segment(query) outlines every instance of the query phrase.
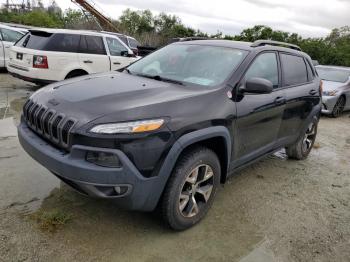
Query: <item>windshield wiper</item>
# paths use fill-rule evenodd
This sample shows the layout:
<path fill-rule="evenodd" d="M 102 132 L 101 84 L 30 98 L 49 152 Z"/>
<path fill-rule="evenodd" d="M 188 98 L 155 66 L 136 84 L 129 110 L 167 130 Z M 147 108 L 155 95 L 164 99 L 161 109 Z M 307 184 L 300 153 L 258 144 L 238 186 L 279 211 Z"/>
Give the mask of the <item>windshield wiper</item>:
<path fill-rule="evenodd" d="M 185 84 L 181 81 L 167 78 L 162 77 L 158 75 L 154 75 L 140 74 L 135 74 L 139 76 L 148 78 L 153 79 L 159 81 L 168 82 L 180 85 L 184 85 Z"/>
<path fill-rule="evenodd" d="M 124 68 L 124 71 L 128 72 L 127 73 L 132 75 L 131 71 L 127 68 Z"/>

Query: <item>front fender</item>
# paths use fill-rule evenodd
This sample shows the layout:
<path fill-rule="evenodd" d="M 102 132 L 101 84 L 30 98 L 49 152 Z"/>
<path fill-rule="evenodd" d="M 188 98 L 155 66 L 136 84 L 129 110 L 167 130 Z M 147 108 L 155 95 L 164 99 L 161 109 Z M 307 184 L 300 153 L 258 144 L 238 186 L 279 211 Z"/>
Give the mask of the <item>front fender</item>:
<path fill-rule="evenodd" d="M 222 126 L 214 126 L 195 131 L 184 135 L 177 140 L 172 147 L 169 152 L 165 159 L 156 179 L 157 181 L 154 185 L 154 189 L 153 194 L 150 194 L 147 200 L 147 206 L 155 208 L 162 194 L 167 182 L 178 159 L 181 154 L 185 148 L 191 145 L 204 140 L 217 137 L 220 137 L 224 139 L 226 145 L 227 167 L 229 166 L 231 154 L 231 137 L 229 131 L 226 127 Z"/>

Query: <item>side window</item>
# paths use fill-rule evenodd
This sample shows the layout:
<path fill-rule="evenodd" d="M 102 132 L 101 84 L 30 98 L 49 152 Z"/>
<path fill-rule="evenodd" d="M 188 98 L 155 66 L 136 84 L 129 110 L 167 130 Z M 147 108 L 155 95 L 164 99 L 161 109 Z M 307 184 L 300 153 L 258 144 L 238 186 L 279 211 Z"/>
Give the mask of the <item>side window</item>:
<path fill-rule="evenodd" d="M 104 44 L 102 37 L 96 36 L 92 36 L 84 35 L 86 36 L 81 36 L 80 46 L 79 47 L 79 51 L 80 53 L 95 54 L 102 55 L 106 55 L 106 52 Z"/>
<path fill-rule="evenodd" d="M 298 56 L 285 54 L 280 54 L 282 66 L 283 73 L 284 85 L 287 86 L 295 85 L 305 83 L 308 81 L 307 76 L 307 70 L 306 65 L 303 58 Z"/>
<path fill-rule="evenodd" d="M 126 37 L 122 35 L 120 36 L 118 36 L 121 41 L 123 41 L 127 46 L 128 44 L 128 42 Z"/>
<path fill-rule="evenodd" d="M 115 38 L 110 38 L 108 37 L 106 38 L 108 47 L 111 55 L 114 56 L 121 56 L 122 54 L 122 52 L 128 52 L 127 48 L 121 44 L 119 40 Z"/>
<path fill-rule="evenodd" d="M 1 30 L 3 41 L 14 42 L 16 42 L 24 35 L 20 33 L 15 31 L 3 28 Z"/>
<path fill-rule="evenodd" d="M 129 43 L 131 48 L 137 48 L 140 44 L 136 41 L 138 40 L 132 39 L 134 38 L 129 38 Z"/>
<path fill-rule="evenodd" d="M 305 62 L 307 67 L 308 81 L 312 81 L 314 79 L 314 75 L 313 70 L 312 70 L 310 65 L 308 61 L 306 59 Z"/>
<path fill-rule="evenodd" d="M 45 49 L 47 51 L 68 52 L 77 52 L 79 44 L 80 39 L 80 35 L 74 34 L 54 34 L 51 38 Z"/>
<path fill-rule="evenodd" d="M 247 80 L 247 79 L 255 77 L 262 78 L 266 79 L 272 82 L 274 88 L 278 88 L 278 70 L 277 57 L 275 53 L 264 53 L 260 55 L 253 61 L 253 62 L 247 71 L 245 75 L 245 79 Z"/>

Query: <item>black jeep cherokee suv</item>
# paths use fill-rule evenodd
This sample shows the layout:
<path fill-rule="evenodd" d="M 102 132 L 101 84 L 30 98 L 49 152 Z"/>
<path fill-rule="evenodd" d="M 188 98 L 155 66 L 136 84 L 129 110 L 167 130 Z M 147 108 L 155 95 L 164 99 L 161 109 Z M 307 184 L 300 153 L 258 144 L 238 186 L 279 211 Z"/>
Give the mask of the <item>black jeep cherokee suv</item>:
<path fill-rule="evenodd" d="M 64 182 L 83 194 L 113 200 L 124 207 L 132 210 L 153 211 L 159 204 L 166 222 L 173 228 L 179 230 L 185 229 L 197 223 L 204 217 L 211 205 L 220 183 L 225 183 L 228 176 L 238 169 L 283 147 L 290 158 L 303 159 L 307 157 L 315 140 L 321 107 L 321 82 L 316 73 L 309 56 L 296 46 L 270 41 L 258 41 L 251 43 L 215 40 L 203 40 L 173 43 L 132 64 L 122 72 L 117 72 L 86 76 L 53 84 L 41 89 L 31 96 L 24 106 L 21 123 L 18 128 L 19 139 L 23 147 L 31 156 Z"/>

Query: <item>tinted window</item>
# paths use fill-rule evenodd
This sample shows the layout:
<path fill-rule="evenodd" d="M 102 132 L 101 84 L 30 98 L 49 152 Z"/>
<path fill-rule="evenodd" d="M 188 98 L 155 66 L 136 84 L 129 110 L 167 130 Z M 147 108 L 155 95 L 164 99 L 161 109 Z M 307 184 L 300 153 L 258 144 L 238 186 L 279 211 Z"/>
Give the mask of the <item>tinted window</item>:
<path fill-rule="evenodd" d="M 80 39 L 80 35 L 72 34 L 54 34 L 50 39 L 47 44 L 45 48 L 46 51 L 71 52 L 77 52 Z"/>
<path fill-rule="evenodd" d="M 102 37 L 96 36 L 81 36 L 79 51 L 81 53 L 95 54 L 104 55 L 106 54 L 106 52 Z"/>
<path fill-rule="evenodd" d="M 119 39 L 122 41 L 127 45 L 128 45 L 127 37 L 120 35 L 118 35 Z"/>
<path fill-rule="evenodd" d="M 263 53 L 257 57 L 247 71 L 245 75 L 245 79 L 247 80 L 247 79 L 255 77 L 262 78 L 266 79 L 272 82 L 274 88 L 278 88 L 278 70 L 277 57 L 275 53 Z"/>
<path fill-rule="evenodd" d="M 131 38 L 129 38 L 129 44 L 131 48 L 136 48 L 140 45 L 139 44 L 135 39 Z"/>
<path fill-rule="evenodd" d="M 33 32 L 27 36 L 16 43 L 16 46 L 26 47 L 26 48 L 38 50 L 44 50 L 52 35 L 51 33 L 42 32 L 40 31 L 36 31 L 38 32 Z"/>
<path fill-rule="evenodd" d="M 287 86 L 293 85 L 300 84 L 307 82 L 307 71 L 305 63 L 303 58 L 301 57 L 295 56 L 293 55 L 281 54 L 281 58 L 283 73 L 284 81 L 284 85 Z"/>
<path fill-rule="evenodd" d="M 111 55 L 114 56 L 120 56 L 122 51 L 123 52 L 128 51 L 126 47 L 123 45 L 121 43 L 118 39 L 114 38 L 110 38 L 108 37 L 106 38 L 108 47 Z"/>
<path fill-rule="evenodd" d="M 307 68 L 308 80 L 310 81 L 314 79 L 314 75 L 313 70 L 312 70 L 310 65 L 309 62 L 305 61 Z"/>
<path fill-rule="evenodd" d="M 1 29 L 2 37 L 3 41 L 13 42 L 17 42 L 23 35 L 24 34 L 15 31 L 3 28 Z"/>

